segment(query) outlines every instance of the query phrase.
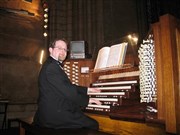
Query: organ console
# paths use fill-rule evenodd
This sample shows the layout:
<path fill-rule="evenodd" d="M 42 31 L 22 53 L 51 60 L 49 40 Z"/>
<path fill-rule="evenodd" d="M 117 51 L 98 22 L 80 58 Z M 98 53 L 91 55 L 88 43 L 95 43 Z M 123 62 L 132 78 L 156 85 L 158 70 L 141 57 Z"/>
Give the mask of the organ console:
<path fill-rule="evenodd" d="M 138 67 L 128 66 L 130 67 L 121 68 L 114 70 L 104 71 L 92 74 L 100 74 L 97 80 L 91 84 L 91 87 L 95 87 L 101 90 L 101 92 L 99 93 L 88 93 L 90 98 L 94 98 L 102 102 L 102 104 L 101 105 L 89 104 L 86 108 L 86 112 L 101 114 L 106 115 L 113 119 L 126 119 L 130 121 L 145 121 L 146 117 L 145 113 L 149 112 L 150 113 L 153 109 L 156 110 L 155 105 L 156 104 L 150 103 L 140 103 L 141 100 L 140 95 L 140 81 L 139 77 L 140 75 L 140 71 Z M 132 110 L 133 112 L 133 110 L 136 110 L 133 115 Z M 139 112 L 137 113 L 137 108 Z M 129 115 L 128 117 L 128 113 L 130 113 Z M 126 113 L 126 118 L 125 116 Z"/>
<path fill-rule="evenodd" d="M 100 93 L 88 93 L 91 98 L 95 98 L 101 101 L 102 105 L 89 104 L 86 108 L 84 112 L 96 113 L 109 116 L 110 118 L 115 119 L 126 120 L 130 121 L 153 122 L 165 125 L 166 132 L 171 133 L 180 133 L 180 121 L 179 119 L 180 117 L 177 112 L 180 111 L 179 104 L 179 82 L 179 73 L 178 66 L 180 62 L 178 58 L 180 53 L 178 48 L 180 44 L 180 29 L 179 20 L 170 15 L 165 15 L 161 17 L 159 22 L 152 24 L 152 28 L 149 33 L 146 39 L 144 39 L 138 50 L 139 64 L 136 66 L 127 66 L 117 69 L 109 70 L 111 69 L 95 72 L 91 72 L 90 77 L 91 83 L 91 87 L 96 87 L 102 90 Z"/>

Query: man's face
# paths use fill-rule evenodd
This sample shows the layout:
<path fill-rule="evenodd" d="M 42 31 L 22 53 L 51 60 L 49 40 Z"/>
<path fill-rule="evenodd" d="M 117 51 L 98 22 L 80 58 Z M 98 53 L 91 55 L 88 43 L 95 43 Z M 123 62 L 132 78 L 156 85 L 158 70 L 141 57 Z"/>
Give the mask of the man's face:
<path fill-rule="evenodd" d="M 56 42 L 54 47 L 49 49 L 50 53 L 51 57 L 52 56 L 59 61 L 64 61 L 67 55 L 67 44 L 63 41 L 60 40 L 56 41 Z"/>

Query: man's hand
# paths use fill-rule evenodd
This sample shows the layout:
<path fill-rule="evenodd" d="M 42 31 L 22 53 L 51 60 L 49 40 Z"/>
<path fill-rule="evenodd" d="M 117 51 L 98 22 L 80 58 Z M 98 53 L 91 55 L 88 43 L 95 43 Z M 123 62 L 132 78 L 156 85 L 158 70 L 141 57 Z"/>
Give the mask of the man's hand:
<path fill-rule="evenodd" d="M 99 105 L 103 104 L 98 100 L 94 98 L 90 98 L 89 101 L 90 104 L 93 104 L 94 103 L 98 105 Z"/>
<path fill-rule="evenodd" d="M 101 90 L 97 88 L 88 88 L 87 94 L 88 92 L 88 94 L 91 93 L 97 93 L 101 92 Z M 93 103 L 95 104 L 100 105 L 103 104 L 98 100 L 94 98 L 90 98 L 89 101 L 90 104 L 94 104 Z"/>
<path fill-rule="evenodd" d="M 88 88 L 87 93 L 96 93 L 101 92 L 101 90 L 97 88 Z"/>

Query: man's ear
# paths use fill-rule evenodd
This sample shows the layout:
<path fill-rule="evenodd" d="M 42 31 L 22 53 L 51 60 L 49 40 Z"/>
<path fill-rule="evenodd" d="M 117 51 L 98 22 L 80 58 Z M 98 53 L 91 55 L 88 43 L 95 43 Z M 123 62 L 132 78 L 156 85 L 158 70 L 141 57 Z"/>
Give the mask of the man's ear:
<path fill-rule="evenodd" d="M 49 51 L 51 54 L 52 52 L 52 48 L 50 46 Z"/>

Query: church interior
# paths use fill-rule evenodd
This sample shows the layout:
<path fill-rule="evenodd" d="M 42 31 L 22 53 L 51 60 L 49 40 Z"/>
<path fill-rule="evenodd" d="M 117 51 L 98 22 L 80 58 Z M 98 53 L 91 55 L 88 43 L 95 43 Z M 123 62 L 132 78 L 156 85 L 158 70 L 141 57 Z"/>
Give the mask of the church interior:
<path fill-rule="evenodd" d="M 107 109 L 89 106 L 84 110 L 86 114 L 98 121 L 100 126 L 100 131 L 105 134 L 120 135 L 137 135 L 141 134 L 152 135 L 176 135 L 180 134 L 180 38 L 180 0 L 80 0 L 0 0 L 0 134 L 5 135 L 33 135 L 40 134 L 45 135 L 45 131 L 36 133 L 27 133 L 26 130 L 31 131 L 29 124 L 37 108 L 38 92 L 38 75 L 43 63 L 48 56 L 48 48 L 50 43 L 54 40 L 60 38 L 66 39 L 69 43 L 69 52 L 64 64 L 67 69 L 65 69 L 71 81 L 78 85 L 90 87 L 95 83 L 102 86 L 107 81 L 115 81 L 119 80 L 129 82 L 136 80 L 136 84 L 131 84 L 131 90 L 120 91 L 125 95 L 118 97 L 118 104 L 114 105 L 110 105 Z M 94 70 L 97 63 L 97 59 L 101 48 L 118 44 L 128 42 L 127 48 L 122 64 L 114 68 L 109 68 L 101 70 Z M 86 133 L 79 131 L 78 134 L 87 135 L 98 135 L 102 133 Z M 81 47 L 74 48 L 76 44 L 81 44 Z M 77 68 L 74 75 L 73 66 Z M 83 52 L 76 53 L 80 50 Z"/>

